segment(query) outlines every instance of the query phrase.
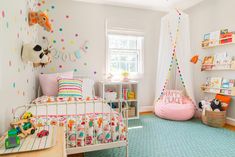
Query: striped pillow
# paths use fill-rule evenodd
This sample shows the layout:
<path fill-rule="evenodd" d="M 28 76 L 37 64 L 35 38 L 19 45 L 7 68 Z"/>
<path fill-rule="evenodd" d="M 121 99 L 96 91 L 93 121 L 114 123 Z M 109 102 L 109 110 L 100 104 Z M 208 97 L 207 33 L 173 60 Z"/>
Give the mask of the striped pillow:
<path fill-rule="evenodd" d="M 67 97 L 77 97 L 82 98 L 82 88 L 83 80 L 79 79 L 72 79 L 62 78 L 58 80 L 58 86 L 59 84 L 58 92 L 58 96 Z"/>

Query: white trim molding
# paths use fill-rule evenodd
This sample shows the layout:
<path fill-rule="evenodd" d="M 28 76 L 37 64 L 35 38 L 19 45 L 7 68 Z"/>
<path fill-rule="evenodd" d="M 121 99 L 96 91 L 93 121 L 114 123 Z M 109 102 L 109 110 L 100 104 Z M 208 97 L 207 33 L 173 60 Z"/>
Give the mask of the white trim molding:
<path fill-rule="evenodd" d="M 153 112 L 154 110 L 154 106 L 153 105 L 151 106 L 140 106 L 140 112 Z"/>
<path fill-rule="evenodd" d="M 235 119 L 230 117 L 227 117 L 226 120 L 226 124 L 228 124 L 234 126 L 235 126 Z"/>

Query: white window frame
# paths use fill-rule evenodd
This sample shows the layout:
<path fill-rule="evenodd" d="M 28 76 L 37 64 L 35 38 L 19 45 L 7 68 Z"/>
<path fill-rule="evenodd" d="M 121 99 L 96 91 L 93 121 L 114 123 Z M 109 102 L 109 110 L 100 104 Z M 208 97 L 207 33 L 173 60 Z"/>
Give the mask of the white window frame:
<path fill-rule="evenodd" d="M 109 44 L 109 35 L 122 35 L 142 37 L 143 39 L 141 47 L 141 51 L 139 55 L 138 64 L 138 72 L 136 73 L 130 73 L 129 76 L 130 79 L 138 79 L 142 77 L 144 73 L 144 51 L 145 43 L 144 45 L 145 40 L 145 36 L 143 32 L 133 30 L 123 29 L 118 29 L 113 30 L 110 29 L 106 31 L 106 74 L 110 74 L 110 66 L 109 68 L 110 63 L 110 59 Z M 122 77 L 121 74 L 117 74 L 113 76 L 116 78 L 120 78 Z"/>

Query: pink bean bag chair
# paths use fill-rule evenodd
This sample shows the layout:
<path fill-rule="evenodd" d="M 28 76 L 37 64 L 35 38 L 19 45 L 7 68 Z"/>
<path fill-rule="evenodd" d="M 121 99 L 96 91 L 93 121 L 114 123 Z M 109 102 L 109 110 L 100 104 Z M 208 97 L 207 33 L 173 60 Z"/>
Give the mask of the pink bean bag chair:
<path fill-rule="evenodd" d="M 159 117 L 165 119 L 181 121 L 189 120 L 190 119 L 194 116 L 195 112 L 195 107 L 191 100 L 189 98 L 185 97 L 184 96 L 182 103 L 177 103 L 173 102 L 169 103 L 164 103 L 166 102 L 162 99 L 156 102 L 155 107 L 155 114 Z"/>

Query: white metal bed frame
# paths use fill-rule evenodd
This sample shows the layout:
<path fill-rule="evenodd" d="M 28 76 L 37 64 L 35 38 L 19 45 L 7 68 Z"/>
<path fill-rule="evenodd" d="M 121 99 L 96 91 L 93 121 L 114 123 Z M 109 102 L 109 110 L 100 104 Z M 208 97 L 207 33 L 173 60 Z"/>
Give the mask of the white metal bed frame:
<path fill-rule="evenodd" d="M 85 142 L 84 146 L 77 146 L 77 140 L 78 138 L 76 133 L 76 138 L 75 147 L 69 147 L 68 142 L 68 135 L 66 138 L 66 147 L 67 155 L 81 153 L 99 150 L 114 148 L 121 147 L 125 147 L 126 149 L 126 157 L 128 157 L 128 106 L 127 102 L 124 101 L 126 107 L 123 108 L 122 105 L 123 100 L 119 100 L 118 103 L 119 110 L 119 114 L 120 114 L 126 118 L 123 118 L 124 124 L 126 127 L 125 132 L 126 130 L 126 140 L 121 141 L 119 136 L 119 140 L 115 142 L 105 143 L 98 144 L 86 145 L 86 139 L 85 137 Z M 92 103 L 93 105 L 93 114 L 95 114 L 95 109 L 96 103 L 102 103 L 102 119 L 104 115 L 104 114 L 108 114 L 103 112 L 104 110 L 104 105 L 108 103 L 104 100 L 98 99 L 100 100 L 91 100 L 85 101 L 87 100 L 79 101 L 75 101 L 57 102 L 53 102 L 36 104 L 32 104 L 19 106 L 13 109 L 13 119 L 16 120 L 22 115 L 22 112 L 17 115 L 16 114 L 20 109 L 24 112 L 28 111 L 30 108 L 35 107 L 36 112 L 35 110 L 36 115 L 34 115 L 36 119 L 36 124 L 38 124 L 38 106 L 42 106 L 46 107 L 46 124 L 50 124 L 48 122 L 48 106 L 55 105 L 56 107 L 56 115 L 57 123 L 58 121 L 58 106 L 63 105 L 67 106 L 66 107 L 66 122 L 65 126 L 66 132 L 67 134 L 68 126 L 68 114 L 67 116 L 68 110 L 68 105 L 75 105 L 76 109 L 75 114 L 78 115 L 78 105 L 84 105 L 84 116 L 87 112 L 86 111 L 86 107 L 87 103 Z M 110 105 L 110 115 L 113 111 L 114 112 Z M 76 118 L 75 124 L 77 124 L 77 122 L 78 118 Z M 104 130 L 104 127 L 102 122 L 102 130 Z M 119 135 L 120 135 L 120 131 L 122 129 L 119 129 Z M 86 133 L 86 127 L 84 127 Z M 110 103 L 112 103 L 111 100 Z M 56 124 L 59 125 L 58 123 Z"/>

